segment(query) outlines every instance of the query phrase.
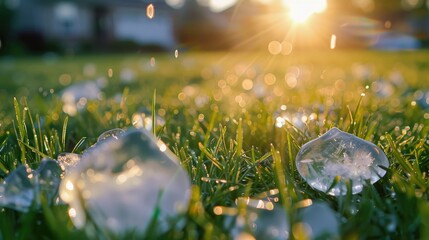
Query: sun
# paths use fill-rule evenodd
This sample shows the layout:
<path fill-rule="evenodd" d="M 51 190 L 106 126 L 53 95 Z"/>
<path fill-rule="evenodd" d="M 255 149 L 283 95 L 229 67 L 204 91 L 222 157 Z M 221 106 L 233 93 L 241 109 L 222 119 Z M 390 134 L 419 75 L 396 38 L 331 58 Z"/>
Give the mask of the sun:
<path fill-rule="evenodd" d="M 293 22 L 299 23 L 303 23 L 311 16 L 316 13 L 320 13 L 324 11 L 326 9 L 327 5 L 327 0 L 283 0 L 284 5 L 286 6 L 289 12 L 289 16 Z"/>

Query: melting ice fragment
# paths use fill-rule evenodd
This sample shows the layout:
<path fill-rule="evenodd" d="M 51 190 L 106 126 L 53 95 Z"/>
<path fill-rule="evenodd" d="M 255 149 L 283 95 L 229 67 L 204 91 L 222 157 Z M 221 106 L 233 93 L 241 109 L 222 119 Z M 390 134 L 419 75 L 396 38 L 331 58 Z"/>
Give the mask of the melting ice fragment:
<path fill-rule="evenodd" d="M 352 185 L 352 193 L 355 194 L 361 192 L 365 181 L 369 180 L 372 184 L 379 180 L 387 172 L 382 168 L 386 168 L 390 165 L 386 156 L 380 148 L 373 144 L 357 137 L 351 134 L 346 133 L 336 128 L 332 128 L 322 136 L 303 145 L 296 158 L 296 163 L 298 171 L 311 187 L 335 196 L 343 195 L 347 192 L 345 181 L 350 180 Z M 333 184 L 335 179 L 340 180 L 334 186 Z"/>
<path fill-rule="evenodd" d="M 34 174 L 37 180 L 34 184 L 36 187 L 38 184 L 38 189 L 43 196 L 45 197 L 49 204 L 54 204 L 58 197 L 58 190 L 62 177 L 63 171 L 56 161 L 52 160 L 44 159 L 46 160 L 42 160 L 37 170 L 34 171 Z M 38 197 L 37 200 L 41 200 Z"/>
<path fill-rule="evenodd" d="M 39 209 L 42 198 L 46 200 L 48 204 L 52 204 L 56 202 L 58 195 L 58 188 L 61 180 L 62 170 L 55 160 L 48 159 L 43 159 L 38 169 L 34 171 L 25 165 L 22 165 L 17 168 L 8 175 L 0 186 L 0 207 L 5 207 L 14 209 L 18 211 L 27 212 L 33 203 L 34 202 Z"/>
<path fill-rule="evenodd" d="M 0 206 L 14 209 L 20 211 L 26 212 L 30 207 L 34 199 L 35 195 L 35 190 L 31 180 L 29 176 L 32 172 L 32 170 L 26 166 L 22 165 L 13 171 L 6 177 L 4 181 L 0 186 Z"/>
<path fill-rule="evenodd" d="M 115 128 L 102 133 L 98 138 L 97 141 L 97 143 L 102 142 L 106 140 L 113 139 L 117 139 L 126 132 L 125 131 L 125 130 L 117 128 Z"/>
<path fill-rule="evenodd" d="M 177 216 L 185 210 L 190 196 L 190 180 L 188 175 L 180 166 L 177 159 L 168 149 L 145 130 L 131 130 L 115 139 L 111 138 L 98 143 L 89 151 L 82 155 L 81 162 L 66 175 L 60 187 L 60 197 L 69 204 L 69 214 L 76 227 L 84 228 L 89 218 L 99 228 L 117 235 L 123 235 L 128 232 L 133 232 L 143 235 L 154 216 L 157 216 L 157 228 L 161 231 L 167 230 L 167 219 Z"/>
<path fill-rule="evenodd" d="M 320 202 L 313 202 L 308 199 L 311 205 L 299 210 L 299 216 L 300 220 L 304 223 L 307 229 L 307 232 L 309 239 L 339 239 L 339 222 L 338 218 L 335 213 L 326 203 Z"/>
<path fill-rule="evenodd" d="M 72 153 L 62 153 L 58 155 L 57 159 L 58 163 L 65 173 L 67 174 L 70 170 L 71 169 L 77 165 L 81 158 L 82 157 L 78 154 Z"/>

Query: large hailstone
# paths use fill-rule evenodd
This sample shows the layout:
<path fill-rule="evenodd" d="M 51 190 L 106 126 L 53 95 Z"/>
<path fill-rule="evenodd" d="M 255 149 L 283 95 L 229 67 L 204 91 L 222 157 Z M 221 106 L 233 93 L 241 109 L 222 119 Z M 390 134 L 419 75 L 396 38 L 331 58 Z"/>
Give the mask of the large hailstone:
<path fill-rule="evenodd" d="M 61 179 L 62 171 L 57 162 L 51 159 L 43 159 L 40 163 L 39 167 L 35 170 L 33 170 L 26 165 L 22 165 L 18 167 L 9 174 L 0 185 L 0 208 L 5 207 L 24 212 L 28 212 L 34 203 L 37 209 L 40 209 L 42 204 L 41 199 L 46 200 L 48 204 L 55 204 L 58 198 L 58 189 Z"/>
<path fill-rule="evenodd" d="M 372 183 L 374 183 L 384 176 L 389 165 L 389 162 L 386 156 L 380 148 L 373 144 L 357 137 L 351 134 L 346 133 L 336 128 L 332 128 L 322 136 L 303 145 L 296 158 L 296 163 L 298 171 L 311 187 L 335 196 L 346 194 L 346 187 L 345 180 L 350 180 L 352 185 L 352 193 L 355 194 L 361 192 L 365 181 L 368 180 Z M 333 186 L 335 179 L 340 180 Z"/>
<path fill-rule="evenodd" d="M 69 214 L 76 227 L 83 228 L 89 219 L 100 229 L 118 235 L 122 235 L 132 232 L 139 234 L 143 234 L 155 216 L 157 220 L 157 228 L 163 232 L 167 227 L 167 220 L 186 210 L 190 194 L 191 183 L 187 174 L 180 166 L 175 156 L 167 149 L 166 145 L 157 140 L 144 130 L 132 130 L 116 138 L 110 138 L 96 144 L 91 150 L 84 153 L 79 164 L 67 174 L 60 187 L 60 196 L 69 206 Z"/>

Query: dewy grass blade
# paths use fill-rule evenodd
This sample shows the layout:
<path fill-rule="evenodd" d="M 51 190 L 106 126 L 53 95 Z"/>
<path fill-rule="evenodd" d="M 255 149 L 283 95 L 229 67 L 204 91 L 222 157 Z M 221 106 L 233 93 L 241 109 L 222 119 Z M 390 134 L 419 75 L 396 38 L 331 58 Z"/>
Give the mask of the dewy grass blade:
<path fill-rule="evenodd" d="M 287 186 L 286 183 L 286 178 L 285 173 L 281 159 L 279 152 L 275 149 L 273 145 L 271 145 L 271 154 L 273 158 L 274 162 L 274 175 L 276 183 L 277 186 L 279 190 L 279 194 L 285 209 L 290 209 L 290 203 L 287 192 L 288 192 Z"/>
<path fill-rule="evenodd" d="M 62 134 L 61 141 L 62 147 L 62 151 L 65 151 L 66 149 L 66 136 L 67 132 L 68 120 L 69 119 L 67 115 L 66 118 L 65 117 L 62 129 Z"/>
<path fill-rule="evenodd" d="M 237 151 L 237 157 L 240 157 L 242 153 L 243 143 L 243 131 L 242 122 L 242 118 L 240 118 L 238 122 L 237 132 L 236 134 L 237 148 L 236 153 Z"/>
<path fill-rule="evenodd" d="M 17 139 L 20 140 L 18 143 L 21 149 L 21 162 L 22 164 L 26 164 L 26 149 L 24 145 L 23 144 L 25 141 L 26 132 L 24 126 L 25 122 L 24 124 L 21 114 L 21 110 L 17 99 L 15 97 L 14 99 L 14 106 L 16 119 L 17 123 L 18 131 Z"/>
<path fill-rule="evenodd" d="M 72 151 L 72 153 L 74 153 L 83 145 L 86 140 L 86 137 L 82 137 L 84 138 L 81 138 L 75 146 Z"/>
<path fill-rule="evenodd" d="M 206 151 L 201 150 L 202 149 L 204 149 L 205 150 L 208 144 L 210 139 L 210 135 L 214 127 L 215 122 L 217 114 L 217 111 L 215 110 L 213 111 L 212 112 L 212 117 L 211 117 L 209 125 L 207 129 L 204 138 L 204 142 L 202 146 L 201 143 L 198 143 L 198 145 L 200 149 L 201 153 L 199 157 L 198 156 L 197 171 L 196 169 L 197 173 L 196 174 L 198 183 L 201 183 L 202 171 L 203 164 L 204 158 Z M 221 166 L 219 163 L 219 167 Z"/>
<path fill-rule="evenodd" d="M 39 155 L 43 158 L 52 158 L 48 156 L 50 155 L 47 155 L 35 148 L 25 143 L 20 140 L 18 140 L 19 142 L 20 143 L 26 147 L 28 148 L 35 153 Z"/>
<path fill-rule="evenodd" d="M 33 135 L 35 148 L 39 151 L 40 151 L 39 143 L 38 141 L 38 137 L 35 125 L 30 111 L 27 102 L 25 98 L 24 100 L 25 104 L 25 109 L 27 109 L 27 114 L 28 114 L 31 126 Z M 39 155 L 36 155 L 36 161 L 39 162 L 40 162 L 40 160 Z"/>
<path fill-rule="evenodd" d="M 210 153 L 207 150 L 201 143 L 198 143 L 198 144 L 200 151 L 202 151 L 213 164 L 215 166 L 220 170 L 222 170 L 222 166 L 218 160 Z"/>
<path fill-rule="evenodd" d="M 398 150 L 398 148 L 394 142 L 390 134 L 386 134 L 386 138 L 390 146 L 392 153 L 396 160 L 402 168 L 406 171 L 406 175 L 410 178 L 410 180 L 416 184 L 422 189 L 426 192 L 427 186 L 425 182 L 420 174 L 418 174 L 418 171 L 414 171 L 414 169 L 410 162 L 406 160 L 403 156 Z"/>
<path fill-rule="evenodd" d="M 152 107 L 151 112 L 152 110 L 152 133 L 156 138 L 156 89 L 154 89 L 152 101 Z"/>

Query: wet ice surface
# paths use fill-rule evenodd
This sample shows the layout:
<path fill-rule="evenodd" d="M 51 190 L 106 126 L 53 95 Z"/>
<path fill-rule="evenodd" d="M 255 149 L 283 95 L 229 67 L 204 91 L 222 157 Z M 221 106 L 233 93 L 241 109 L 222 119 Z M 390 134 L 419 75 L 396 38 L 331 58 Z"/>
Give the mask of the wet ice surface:
<path fill-rule="evenodd" d="M 190 196 L 191 183 L 188 175 L 180 166 L 175 156 L 167 149 L 166 145 L 156 140 L 144 130 L 132 130 L 116 138 L 110 138 L 98 143 L 89 151 L 83 154 L 81 161 L 64 179 L 60 188 L 60 197 L 69 204 L 69 214 L 76 226 L 83 229 L 90 219 L 100 229 L 120 235 L 130 232 L 141 234 L 145 232 L 154 215 L 158 217 L 157 228 L 161 231 L 166 230 L 168 219 L 176 216 L 185 210 Z"/>
<path fill-rule="evenodd" d="M 82 157 L 78 154 L 72 153 L 62 153 L 58 155 L 57 159 L 58 163 L 62 169 L 66 174 L 74 167 L 78 164 L 81 158 Z"/>
<path fill-rule="evenodd" d="M 41 208 L 41 200 L 42 198 L 46 200 L 48 205 L 56 202 L 58 197 L 58 188 L 61 180 L 62 170 L 55 160 L 46 159 L 42 160 L 38 169 L 33 170 L 23 164 L 17 168 L 8 175 L 0 186 L 0 207 L 5 207 L 14 209 L 23 212 L 27 212 L 34 203 L 36 208 Z"/>
<path fill-rule="evenodd" d="M 304 223 L 306 233 L 309 239 L 339 239 L 339 229 L 340 225 L 339 222 L 338 217 L 332 209 L 326 203 L 320 202 L 314 202 L 308 199 L 309 205 L 304 208 L 300 210 L 298 215 L 301 222 Z"/>
<path fill-rule="evenodd" d="M 119 139 L 119 137 L 125 133 L 125 130 L 119 128 L 115 128 L 102 133 L 98 138 L 97 141 L 97 143 L 105 141 L 111 139 Z"/>
<path fill-rule="evenodd" d="M 382 167 L 386 168 L 390 165 L 386 156 L 380 148 L 369 142 L 335 128 L 333 128 L 322 136 L 303 145 L 296 158 L 296 163 L 299 173 L 307 182 L 311 187 L 335 196 L 346 194 L 346 179 L 351 180 L 353 194 L 361 192 L 365 181 L 369 180 L 372 184 L 379 180 L 386 172 Z M 330 189 L 335 179 L 339 179 L 339 182 Z"/>

